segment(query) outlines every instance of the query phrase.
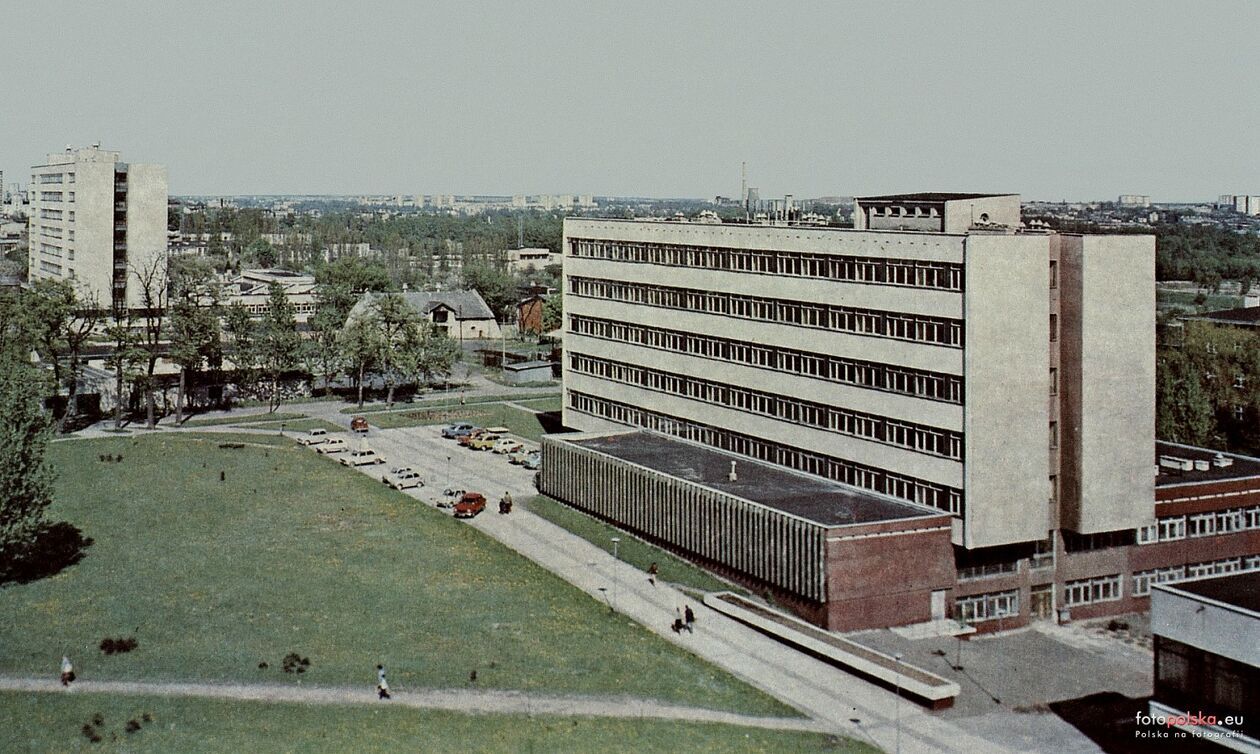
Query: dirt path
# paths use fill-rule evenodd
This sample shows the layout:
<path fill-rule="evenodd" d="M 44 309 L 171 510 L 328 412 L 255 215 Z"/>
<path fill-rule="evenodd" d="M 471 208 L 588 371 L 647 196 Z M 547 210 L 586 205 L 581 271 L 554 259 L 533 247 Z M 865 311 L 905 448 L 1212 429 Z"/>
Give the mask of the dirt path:
<path fill-rule="evenodd" d="M 145 695 L 326 705 L 389 705 L 420 709 L 435 709 L 471 714 L 514 714 L 676 720 L 725 724 L 765 729 L 828 732 L 825 724 L 804 718 L 759 717 L 629 697 L 592 697 L 543 695 L 501 690 L 441 689 L 414 692 L 395 689 L 391 701 L 378 700 L 372 686 L 350 687 L 252 684 L 110 681 L 78 680 L 68 689 L 62 687 L 56 679 L 0 676 L 0 691 L 88 694 Z"/>

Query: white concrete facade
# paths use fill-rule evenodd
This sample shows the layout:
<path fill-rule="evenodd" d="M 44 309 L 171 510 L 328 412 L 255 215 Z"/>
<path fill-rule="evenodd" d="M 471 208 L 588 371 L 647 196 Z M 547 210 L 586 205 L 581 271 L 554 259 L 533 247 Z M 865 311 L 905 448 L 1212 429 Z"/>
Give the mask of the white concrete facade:
<path fill-rule="evenodd" d="M 167 252 L 167 176 L 165 166 L 123 163 L 119 152 L 90 147 L 48 155 L 47 164 L 32 167 L 31 188 L 29 279 L 71 280 L 85 296 L 105 307 L 113 306 L 117 295 L 129 307 L 140 306 L 140 295 L 134 273 Z"/>
<path fill-rule="evenodd" d="M 995 229 L 1010 219 L 1009 196 L 997 196 L 986 230 L 958 233 L 566 219 L 564 241 L 564 424 L 588 432 L 640 425 L 954 513 L 954 543 L 970 549 L 1042 541 L 1056 525 L 1057 402 L 1064 391 L 1052 386 L 1051 368 L 1059 368 L 1050 267 L 1060 236 Z M 1088 533 L 1141 526 L 1152 516 L 1153 367 L 1153 238 L 1131 236 L 1086 238 L 1081 269 L 1092 282 L 1077 325 L 1086 329 L 1081 357 L 1089 386 L 1080 396 L 1079 491 L 1070 522 Z"/>

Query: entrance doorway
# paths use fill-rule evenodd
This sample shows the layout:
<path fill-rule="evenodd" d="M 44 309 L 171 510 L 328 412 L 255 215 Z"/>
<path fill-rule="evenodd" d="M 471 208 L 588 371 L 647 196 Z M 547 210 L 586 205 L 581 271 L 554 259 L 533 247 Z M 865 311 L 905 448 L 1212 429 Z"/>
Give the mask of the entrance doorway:
<path fill-rule="evenodd" d="M 1054 584 L 1032 586 L 1030 594 L 1030 615 L 1032 619 L 1052 619 L 1054 615 Z"/>
<path fill-rule="evenodd" d="M 945 619 L 946 615 L 946 590 L 936 590 L 931 593 L 931 621 L 941 621 Z"/>

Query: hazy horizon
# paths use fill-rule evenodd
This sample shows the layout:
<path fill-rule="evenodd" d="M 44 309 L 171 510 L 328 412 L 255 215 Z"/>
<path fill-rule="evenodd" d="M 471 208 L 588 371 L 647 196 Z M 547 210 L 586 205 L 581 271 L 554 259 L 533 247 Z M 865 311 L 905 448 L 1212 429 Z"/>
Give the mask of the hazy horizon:
<path fill-rule="evenodd" d="M 1249 147 L 1260 111 L 1241 74 L 1259 68 L 1260 3 L 1222 2 L 1170 11 L 1147 3 L 855 3 L 778 5 L 572 2 L 421 5 L 406 3 L 328 4 L 223 2 L 193 9 L 151 2 L 88 6 L 52 1 L 6 8 L 0 39 L 12 83 L 0 114 L 0 165 L 7 183 L 28 183 L 28 168 L 67 145 L 100 142 L 132 162 L 166 164 L 172 195 L 551 194 L 702 198 L 738 194 L 741 160 L 762 197 L 878 194 L 909 191 L 1011 192 L 1030 200 L 1113 200 L 1120 193 L 1148 194 L 1155 202 L 1208 201 L 1223 193 L 1260 193 L 1260 151 Z"/>

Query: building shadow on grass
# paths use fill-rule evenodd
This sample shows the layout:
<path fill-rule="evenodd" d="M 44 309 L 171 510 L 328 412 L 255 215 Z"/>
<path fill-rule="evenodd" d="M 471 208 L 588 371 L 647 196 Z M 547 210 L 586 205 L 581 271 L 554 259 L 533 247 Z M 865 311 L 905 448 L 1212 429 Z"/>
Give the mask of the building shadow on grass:
<path fill-rule="evenodd" d="M 24 584 L 52 576 L 81 561 L 94 540 L 84 536 L 81 530 L 66 521 L 41 525 L 33 545 L 11 557 L 7 556 L 0 560 L 0 587 L 15 583 Z"/>
<path fill-rule="evenodd" d="M 537 421 L 543 430 L 544 434 L 551 434 L 567 432 L 571 432 L 575 430 L 564 427 L 562 420 L 562 413 L 559 411 L 549 411 L 536 414 Z"/>
<path fill-rule="evenodd" d="M 1131 698 L 1115 692 L 1102 692 L 1070 700 L 1052 703 L 1047 706 L 1063 720 L 1074 727 L 1109 754 L 1218 754 L 1222 750 L 1215 745 L 1184 734 L 1155 725 L 1140 725 L 1137 719 L 1137 714 L 1147 715 L 1149 697 Z M 1168 738 L 1153 738 L 1166 733 Z"/>

